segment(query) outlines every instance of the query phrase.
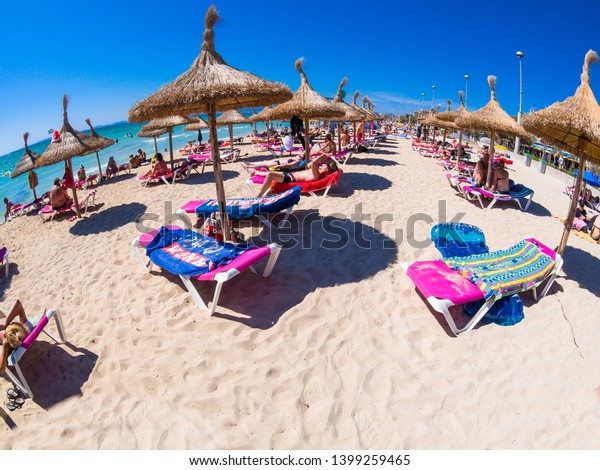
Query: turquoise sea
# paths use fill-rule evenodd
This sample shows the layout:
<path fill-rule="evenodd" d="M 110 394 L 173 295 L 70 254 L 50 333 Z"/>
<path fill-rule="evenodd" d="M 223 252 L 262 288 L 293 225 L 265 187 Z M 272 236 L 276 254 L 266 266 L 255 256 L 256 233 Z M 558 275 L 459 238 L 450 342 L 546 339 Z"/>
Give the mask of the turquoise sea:
<path fill-rule="evenodd" d="M 144 124 L 132 124 L 125 121 L 103 126 L 94 127 L 101 136 L 118 139 L 118 143 L 99 152 L 103 172 L 110 156 L 114 156 L 118 164 L 129 162 L 129 155 L 136 152 L 140 148 L 150 156 L 154 154 L 154 138 L 139 138 L 135 136 Z M 8 173 L 12 171 L 24 154 L 24 147 L 0 157 L 0 188 L 0 202 L 5 197 L 15 203 L 22 202 L 27 203 L 33 201 L 33 195 L 28 185 L 27 173 L 12 179 Z M 39 184 L 35 191 L 40 195 L 52 188 L 54 178 L 64 176 L 64 162 L 55 165 L 40 168 L 35 170 L 38 176 Z M 174 158 L 178 157 L 177 150 L 185 145 L 190 140 L 198 138 L 198 131 L 183 131 L 183 126 L 173 128 L 173 140 Z M 99 172 L 95 153 L 82 157 L 75 157 L 72 162 L 75 170 L 83 164 L 88 175 Z M 163 153 L 167 162 L 169 142 L 167 134 L 157 138 L 158 151 Z M 251 132 L 253 125 L 241 124 L 233 127 L 234 137 L 245 136 Z M 28 146 L 31 150 L 40 154 L 44 152 L 50 142 L 50 138 Z M 229 139 L 229 127 L 219 127 L 217 133 L 219 139 Z M 203 142 L 208 142 L 208 129 L 202 129 L 202 136 Z M 265 129 L 265 123 L 257 123 L 258 132 Z M 133 137 L 127 137 L 130 133 Z"/>

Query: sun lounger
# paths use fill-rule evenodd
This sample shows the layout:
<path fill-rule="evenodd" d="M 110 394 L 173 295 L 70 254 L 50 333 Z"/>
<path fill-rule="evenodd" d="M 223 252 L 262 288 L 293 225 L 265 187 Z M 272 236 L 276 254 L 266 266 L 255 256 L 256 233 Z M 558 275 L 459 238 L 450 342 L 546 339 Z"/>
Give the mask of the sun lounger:
<path fill-rule="evenodd" d="M 285 215 L 278 225 L 278 228 L 282 228 L 285 224 L 293 208 L 299 201 L 301 188 L 297 186 L 293 188 L 276 195 L 260 197 L 261 198 L 232 198 L 226 200 L 228 217 L 234 220 L 247 219 L 255 216 L 261 220 L 266 226 L 272 229 L 273 225 L 266 217 L 266 215 L 278 213 L 285 210 Z M 179 214 L 196 214 L 198 218 L 207 219 L 213 214 L 217 214 L 219 209 L 217 200 L 212 199 L 208 200 L 191 201 L 180 208 L 177 212 Z"/>
<path fill-rule="evenodd" d="M 1 249 L 0 247 L 0 266 L 4 266 L 5 275 L 3 280 L 7 280 L 9 275 L 9 253 L 7 248 L 6 247 L 2 247 Z"/>
<path fill-rule="evenodd" d="M 345 150 L 341 152 L 331 156 L 330 158 L 332 158 L 338 165 L 342 167 L 345 166 L 353 155 L 354 152 L 351 150 Z"/>
<path fill-rule="evenodd" d="M 482 208 L 485 209 L 483 198 L 487 198 L 491 200 L 486 209 L 490 209 L 499 201 L 516 201 L 522 211 L 527 211 L 534 195 L 534 191 L 533 190 L 522 185 L 513 186 L 508 194 L 498 193 L 494 193 L 481 187 L 477 187 L 469 185 L 465 185 L 461 187 L 465 193 L 474 196 L 479 202 Z M 526 200 L 525 205 L 522 204 L 522 200 Z"/>
<path fill-rule="evenodd" d="M 467 268 L 461 272 L 451 268 L 444 260 L 422 261 L 401 264 L 403 268 L 426 300 L 434 310 L 443 314 L 452 332 L 457 336 L 474 328 L 499 298 L 532 289 L 535 300 L 543 298 L 549 290 L 564 262 L 560 255 L 534 238 L 527 238 L 507 250 L 475 255 L 465 258 L 446 258 L 451 265 L 462 265 L 468 268 L 471 263 L 478 265 L 485 264 L 487 270 L 493 277 L 488 278 L 469 275 Z M 453 306 L 481 300 L 485 302 L 479 310 L 464 326 L 459 328 L 450 313 L 449 308 Z M 536 289 L 546 282 L 546 284 L 539 296 Z"/>
<path fill-rule="evenodd" d="M 196 173 L 201 174 L 198 170 L 200 163 L 193 161 L 189 161 L 183 165 L 176 168 L 173 173 L 174 175 L 174 180 L 179 179 L 187 180 L 193 171 L 196 171 Z M 204 161 L 202 165 L 202 173 L 204 170 Z"/>
<path fill-rule="evenodd" d="M 267 194 L 278 194 L 288 190 L 296 186 L 300 186 L 301 190 L 301 193 L 307 193 L 313 196 L 317 196 L 316 191 L 324 190 L 323 197 L 326 197 L 329 191 L 334 184 L 338 184 L 340 178 L 343 173 L 343 169 L 338 169 L 338 170 L 317 181 L 306 182 L 274 183 L 269 190 Z M 263 185 L 265 177 L 256 175 L 250 178 L 245 182 L 255 196 L 257 192 L 254 185 Z"/>
<path fill-rule="evenodd" d="M 32 398 L 34 396 L 19 365 L 19 361 L 37 339 L 42 331 L 57 343 L 65 343 L 67 340 L 61 316 L 57 309 L 51 309 L 43 314 L 38 322 L 33 324 L 33 328 L 29 334 L 18 348 L 16 349 L 8 356 L 6 374 L 16 387 Z M 59 340 L 45 329 L 49 322 L 53 318 L 55 319 L 60 339 Z M 12 367 L 15 371 L 16 375 L 10 370 Z"/>
<path fill-rule="evenodd" d="M 257 273 L 253 265 L 265 258 L 268 258 L 262 276 L 266 278 L 270 275 L 280 253 L 281 247 L 276 244 L 260 247 L 239 248 L 232 244 L 217 241 L 196 232 L 186 231 L 176 226 L 170 226 L 137 236 L 132 242 L 135 255 L 141 265 L 150 270 L 153 263 L 179 276 L 199 308 L 208 310 L 211 316 L 215 311 L 223 284 L 247 269 Z M 198 253 L 204 247 L 204 253 L 218 254 L 222 251 L 230 251 L 235 253 L 231 260 L 213 269 L 197 274 L 193 274 L 205 268 L 208 262 L 206 257 Z M 213 281 L 217 283 L 212 303 L 209 307 L 203 300 L 191 280 L 206 281 Z M 159 243 L 169 237 L 176 242 L 157 248 L 152 248 L 149 263 L 147 267 L 139 250 Z M 155 237 L 160 233 L 158 241 Z"/>
<path fill-rule="evenodd" d="M 150 184 L 163 182 L 169 186 L 175 184 L 174 173 L 169 169 L 165 175 L 154 174 L 146 177 L 144 176 L 138 176 L 135 181 L 143 187 L 145 187 Z"/>
<path fill-rule="evenodd" d="M 53 209 L 51 205 L 47 205 L 42 208 L 38 213 L 43 222 L 52 221 L 56 215 L 65 213 L 66 212 L 75 211 L 75 205 L 73 202 L 71 205 L 58 209 Z M 94 189 L 87 194 L 79 203 L 80 208 L 80 212 L 85 213 L 88 207 L 94 204 L 95 200 L 95 196 L 97 192 L 97 189 Z"/>
<path fill-rule="evenodd" d="M 204 172 L 205 165 L 210 162 L 212 162 L 212 155 L 211 151 L 206 151 L 199 154 L 193 154 L 186 157 L 189 161 L 193 161 L 199 164 L 203 164 L 202 172 Z M 220 157 L 222 163 L 230 163 L 238 159 L 240 155 L 241 151 L 239 149 L 229 150 L 220 150 Z"/>

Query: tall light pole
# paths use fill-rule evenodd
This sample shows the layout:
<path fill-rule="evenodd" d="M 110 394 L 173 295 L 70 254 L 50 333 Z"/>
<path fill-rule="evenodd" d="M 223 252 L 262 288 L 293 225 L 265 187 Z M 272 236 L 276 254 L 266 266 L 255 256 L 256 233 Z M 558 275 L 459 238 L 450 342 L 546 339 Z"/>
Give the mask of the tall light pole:
<path fill-rule="evenodd" d="M 424 107 L 424 100 L 425 94 L 426 93 L 422 92 L 421 99 L 421 112 L 423 111 Z"/>
<path fill-rule="evenodd" d="M 520 51 L 517 51 L 516 54 L 519 59 L 520 80 L 519 82 L 520 86 L 519 109 L 517 119 L 518 124 L 521 125 L 522 111 L 523 85 L 522 70 L 522 60 L 524 56 L 524 53 Z M 516 137 L 515 142 L 515 153 L 519 153 L 520 147 L 520 137 Z"/>
<path fill-rule="evenodd" d="M 464 74 L 465 82 L 465 109 L 467 108 L 468 98 L 468 81 L 470 77 L 467 73 L 465 76 Z"/>
<path fill-rule="evenodd" d="M 435 94 L 436 85 L 432 85 L 432 108 L 434 108 Z"/>

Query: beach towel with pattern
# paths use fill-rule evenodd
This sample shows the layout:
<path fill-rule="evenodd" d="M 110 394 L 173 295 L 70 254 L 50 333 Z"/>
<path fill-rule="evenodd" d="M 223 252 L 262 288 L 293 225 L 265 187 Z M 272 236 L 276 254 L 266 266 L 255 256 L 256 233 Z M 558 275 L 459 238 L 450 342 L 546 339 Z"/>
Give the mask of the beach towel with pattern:
<path fill-rule="evenodd" d="M 166 227 L 161 227 L 153 239 L 146 247 L 146 253 L 152 262 L 174 274 L 189 276 L 196 276 L 213 270 L 220 266 L 227 264 L 236 258 L 242 253 L 253 246 L 249 245 L 242 246 L 221 242 L 193 231 L 185 229 L 173 229 Z"/>
<path fill-rule="evenodd" d="M 555 263 L 553 259 L 541 251 L 538 246 L 531 242 L 524 240 L 507 249 L 464 257 L 445 258 L 444 262 L 452 269 L 458 272 L 478 287 L 484 295 L 485 300 L 498 299 L 506 295 L 528 290 L 539 284 L 553 269 Z"/>

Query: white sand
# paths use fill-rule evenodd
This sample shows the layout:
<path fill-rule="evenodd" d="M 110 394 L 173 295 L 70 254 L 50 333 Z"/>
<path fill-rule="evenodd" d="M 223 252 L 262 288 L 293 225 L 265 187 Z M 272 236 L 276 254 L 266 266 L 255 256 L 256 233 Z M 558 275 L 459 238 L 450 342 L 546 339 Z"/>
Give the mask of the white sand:
<path fill-rule="evenodd" d="M 295 213 L 313 226 L 293 239 L 312 242 L 312 249 L 285 248 L 271 278 L 264 279 L 247 272 L 226 284 L 214 318 L 197 308 L 176 276 L 144 272 L 134 259 L 129 241 L 138 234 L 134 219 L 145 211 L 163 215 L 165 201 L 172 201 L 173 211 L 188 200 L 214 196 L 212 171 L 171 187 L 138 188 L 132 177 L 100 186 L 96 201 L 100 204 L 80 221 L 59 220 L 43 225 L 37 216 L 21 217 L 0 228 L 2 243 L 9 247 L 12 261 L 10 281 L 0 287 L 5 307 L 20 297 L 29 313 L 56 306 L 62 311 L 70 344 L 57 346 L 43 338 L 24 358 L 24 371 L 37 397 L 13 413 L 4 412 L 2 449 L 175 449 L 194 448 L 259 449 L 348 448 L 381 449 L 597 449 L 600 411 L 597 310 L 599 289 L 600 246 L 571 235 L 564 268 L 551 294 L 536 304 L 525 294 L 525 320 L 510 328 L 487 323 L 455 339 L 439 315 L 431 313 L 400 266 L 401 261 L 440 257 L 432 244 L 418 249 L 406 242 L 409 215 L 419 213 L 430 214 L 433 223 L 418 222 L 410 235 L 425 241 L 432 224 L 438 222 L 438 203 L 445 200 L 449 219 L 464 212 L 462 221 L 482 227 L 491 249 L 506 248 L 529 234 L 553 247 L 559 242 L 563 225 L 551 215 L 565 216 L 568 205 L 563 182 L 516 162 L 510 177 L 535 189 L 534 203 L 527 214 L 510 203 L 485 211 L 455 195 L 436 163 L 417 155 L 405 140 L 389 143 L 350 162 L 339 186 L 326 199 L 303 196 Z M 360 249 L 354 241 L 336 250 L 318 247 L 324 233 L 322 220 L 356 234 L 364 227 L 364 238 L 372 243 L 372 250 Z M 249 196 L 240 162 L 224 166 L 227 196 Z M 358 203 L 373 217 L 359 224 L 349 220 Z M 394 217 L 373 233 L 375 215 L 386 213 Z M 199 285 L 204 298 L 212 297 L 213 285 Z M 402 230 L 404 239 L 393 242 L 397 230 Z M 2 394 L 12 385 L 3 381 Z"/>

